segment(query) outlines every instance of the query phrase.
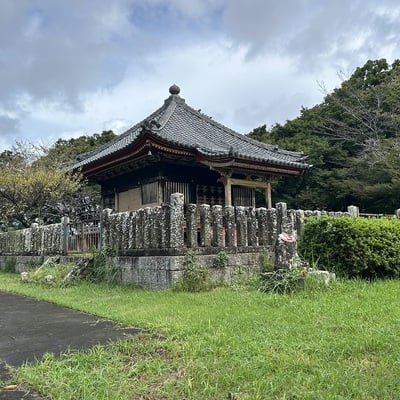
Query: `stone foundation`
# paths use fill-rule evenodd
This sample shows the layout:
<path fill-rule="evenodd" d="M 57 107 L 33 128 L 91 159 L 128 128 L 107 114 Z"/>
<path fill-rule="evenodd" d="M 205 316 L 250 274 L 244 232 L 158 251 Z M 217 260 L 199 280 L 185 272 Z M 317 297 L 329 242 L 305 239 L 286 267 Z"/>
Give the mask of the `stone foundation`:
<path fill-rule="evenodd" d="M 121 268 L 121 284 L 136 284 L 140 286 L 156 289 L 165 289 L 172 286 L 180 277 L 184 269 L 185 255 L 174 255 L 170 256 L 127 256 L 113 257 L 112 261 Z M 241 275 L 249 276 L 258 274 L 260 268 L 259 263 L 260 255 L 259 251 L 255 253 L 250 252 L 242 253 L 226 254 L 226 266 L 222 268 L 216 266 L 215 260 L 219 254 L 197 255 L 196 258 L 199 264 L 208 268 L 212 281 L 229 282 Z"/>
<path fill-rule="evenodd" d="M 166 289 L 172 286 L 179 278 L 182 274 L 184 268 L 185 254 L 171 255 L 153 255 L 121 256 L 111 257 L 112 263 L 119 266 L 121 271 L 120 280 L 120 284 L 133 284 L 152 289 Z M 229 282 L 240 276 L 251 276 L 259 273 L 260 265 L 260 251 L 249 251 L 242 253 L 223 253 L 219 252 L 214 248 L 213 254 L 197 254 L 196 259 L 200 265 L 207 267 L 209 269 L 211 280 L 221 282 Z M 11 263 L 15 265 L 15 270 L 19 273 L 27 271 L 35 265 L 40 265 L 49 257 L 31 256 L 0 256 L 0 269 L 4 270 Z M 60 263 L 75 263 L 84 257 L 72 257 L 60 256 Z M 223 266 L 214 260 L 219 258 L 221 254 L 227 254 L 221 258 L 225 261 Z"/>

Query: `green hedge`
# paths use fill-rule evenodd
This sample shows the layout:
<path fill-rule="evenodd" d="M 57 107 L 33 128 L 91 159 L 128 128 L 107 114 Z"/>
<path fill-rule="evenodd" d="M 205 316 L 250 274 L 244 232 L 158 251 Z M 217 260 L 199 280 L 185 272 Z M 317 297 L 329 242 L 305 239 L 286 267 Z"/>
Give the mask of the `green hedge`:
<path fill-rule="evenodd" d="M 399 277 L 400 273 L 400 221 L 395 219 L 332 218 L 328 217 L 307 219 L 299 246 L 299 252 L 307 262 L 316 264 L 318 268 L 330 270 L 342 275 L 350 277 L 372 278 Z"/>

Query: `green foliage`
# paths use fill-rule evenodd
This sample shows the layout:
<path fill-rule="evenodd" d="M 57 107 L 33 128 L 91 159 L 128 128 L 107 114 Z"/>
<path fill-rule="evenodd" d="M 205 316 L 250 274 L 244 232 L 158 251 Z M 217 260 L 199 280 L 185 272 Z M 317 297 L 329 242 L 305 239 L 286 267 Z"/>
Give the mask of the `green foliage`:
<path fill-rule="evenodd" d="M 46 220 L 46 213 L 44 212 L 47 207 L 54 207 L 66 197 L 79 190 L 82 184 L 82 179 L 80 174 L 72 172 L 53 163 L 48 162 L 40 158 L 40 152 L 38 148 L 36 154 L 33 153 L 32 146 L 24 148 L 20 146 L 11 151 L 5 151 L 0 156 L 0 164 L 2 164 L 0 178 L 0 212 L 3 219 L 2 223 L 6 226 L 14 223 L 27 227 L 33 222 Z"/>
<path fill-rule="evenodd" d="M 308 262 L 317 262 L 325 268 L 345 276 L 373 279 L 373 278 L 400 277 L 400 226 L 399 220 L 350 218 L 334 218 L 322 217 L 307 220 L 299 245 L 299 252 Z"/>
<path fill-rule="evenodd" d="M 210 290 L 212 286 L 211 283 L 208 269 L 204 266 L 200 264 L 194 252 L 188 251 L 185 256 L 183 264 L 184 269 L 182 275 L 179 280 L 175 284 L 173 289 L 176 291 L 191 292 L 198 292 Z"/>
<path fill-rule="evenodd" d="M 345 210 L 349 204 L 357 204 L 362 210 L 379 213 L 392 213 L 394 209 L 398 208 L 400 159 L 400 143 L 397 136 L 400 131 L 400 61 L 397 60 L 390 65 L 385 59 L 367 61 L 364 66 L 357 68 L 349 78 L 342 76 L 342 85 L 329 94 L 321 85 L 325 95 L 324 102 L 309 109 L 302 108 L 298 117 L 282 125 L 278 124 L 269 129 L 264 125 L 256 128 L 249 134 L 253 138 L 264 142 L 276 144 L 285 149 L 301 151 L 308 155 L 307 162 L 313 166 L 301 177 L 290 177 L 281 179 L 274 187 L 273 198 L 277 201 L 286 201 L 290 208 Z"/>
<path fill-rule="evenodd" d="M 120 278 L 121 272 L 120 268 L 112 262 L 111 257 L 115 255 L 115 251 L 105 248 L 107 249 L 96 250 L 93 255 L 93 273 L 87 278 L 91 281 L 97 283 L 102 282 L 115 283 L 120 282 Z"/>
<path fill-rule="evenodd" d="M 272 272 L 274 269 L 274 264 L 269 253 L 264 249 L 260 254 L 259 262 L 260 266 L 260 271 L 261 273 L 268 272 Z"/>
<path fill-rule="evenodd" d="M 48 263 L 43 265 L 38 268 L 30 270 L 27 274 L 27 279 L 22 282 L 36 285 L 50 287 L 61 287 L 65 286 L 64 278 L 71 269 L 71 264 L 60 264 Z"/>
<path fill-rule="evenodd" d="M 100 134 L 95 133 L 92 135 L 84 135 L 77 138 L 72 138 L 67 140 L 63 139 L 58 139 L 50 149 L 49 149 L 45 158 L 55 160 L 59 162 L 70 162 L 77 158 L 81 154 L 89 152 L 107 143 L 118 136 L 111 131 L 104 131 Z"/>
<path fill-rule="evenodd" d="M 305 269 L 295 268 L 290 270 L 277 270 L 264 274 L 261 279 L 261 285 L 260 290 L 264 292 L 270 292 L 280 294 L 290 294 L 298 291 L 304 288 L 304 281 L 306 273 Z"/>
<path fill-rule="evenodd" d="M 213 261 L 213 268 L 219 269 L 221 270 L 227 268 L 229 260 L 227 255 L 225 252 L 221 251 L 216 256 Z"/>
<path fill-rule="evenodd" d="M 317 293 L 325 290 L 332 285 L 332 282 L 326 283 L 321 275 L 315 274 L 312 269 L 304 267 L 300 267 L 289 270 L 276 270 L 262 274 L 260 282 L 259 289 L 263 292 L 281 294 L 293 294 L 299 292 L 305 292 L 306 294 Z"/>
<path fill-rule="evenodd" d="M 59 139 L 50 149 L 28 143 L 17 143 L 12 149 L 0 153 L 0 165 L 2 173 L 0 175 L 0 207 L 1 223 L 4 229 L 9 226 L 16 226 L 29 227 L 32 222 L 41 221 L 48 223 L 59 222 L 61 216 L 68 215 L 75 219 L 80 217 L 83 212 L 95 212 L 100 201 L 100 191 L 97 185 L 87 186 L 80 173 L 71 171 L 68 166 L 76 159 L 78 155 L 96 149 L 117 136 L 111 131 L 105 131 L 100 134 L 95 134 L 67 140 Z"/>

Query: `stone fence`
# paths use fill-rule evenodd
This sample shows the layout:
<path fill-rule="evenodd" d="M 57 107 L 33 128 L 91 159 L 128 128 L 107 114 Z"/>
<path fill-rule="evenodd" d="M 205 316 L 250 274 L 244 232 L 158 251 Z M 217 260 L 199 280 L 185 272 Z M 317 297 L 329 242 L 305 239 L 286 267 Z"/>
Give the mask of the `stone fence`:
<path fill-rule="evenodd" d="M 144 250 L 181 249 L 243 248 L 248 247 L 269 246 L 273 244 L 277 235 L 281 230 L 280 226 L 284 217 L 286 217 L 286 207 L 285 203 L 279 203 L 276 209 L 237 207 L 229 206 L 184 204 L 183 194 L 176 193 L 171 196 L 170 204 L 120 213 L 113 213 L 110 209 L 103 210 L 102 221 L 102 243 L 105 247 L 118 250 L 120 254 L 137 253 Z"/>
<path fill-rule="evenodd" d="M 345 216 L 358 216 L 358 207 L 350 206 L 347 212 L 338 212 L 334 213 L 317 211 L 287 210 L 286 203 L 277 203 L 275 208 L 253 208 L 234 206 L 184 204 L 183 194 L 176 193 L 171 196 L 171 202 L 162 206 L 150 207 L 128 212 L 116 213 L 109 209 L 103 210 L 100 224 L 90 228 L 90 235 L 97 234 L 99 239 L 95 242 L 98 247 L 115 250 L 118 255 L 148 256 L 182 254 L 190 248 L 200 254 L 214 254 L 220 250 L 238 253 L 271 248 L 275 244 L 280 233 L 294 233 L 300 238 L 305 218 L 309 216 L 327 215 L 340 217 Z M 3 233 L 0 233 L 0 255 L 46 255 L 67 254 L 72 251 L 68 247 L 72 236 L 76 238 L 84 235 L 83 227 L 78 233 L 69 223 L 66 217 L 58 224 L 43 226 L 34 223 L 31 228 Z"/>
<path fill-rule="evenodd" d="M 68 218 L 63 218 L 61 223 L 49 225 L 40 225 L 36 223 L 32 224 L 31 228 L 24 229 L 0 233 L 0 255 L 53 255 L 64 254 L 66 249 L 66 243 L 68 236 Z"/>

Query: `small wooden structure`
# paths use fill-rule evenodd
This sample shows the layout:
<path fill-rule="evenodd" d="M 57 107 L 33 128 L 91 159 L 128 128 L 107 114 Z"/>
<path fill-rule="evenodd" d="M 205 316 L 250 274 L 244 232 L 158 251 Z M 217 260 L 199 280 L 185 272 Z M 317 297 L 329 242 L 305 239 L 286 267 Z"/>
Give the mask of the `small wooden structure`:
<path fill-rule="evenodd" d="M 255 206 L 255 188 L 263 188 L 265 195 L 265 205 L 270 208 L 272 204 L 271 195 L 271 181 L 280 176 L 300 176 L 308 166 L 302 153 L 281 150 L 276 146 L 255 141 L 232 130 L 215 121 L 198 110 L 191 108 L 179 94 L 180 90 L 178 86 L 174 85 L 169 88 L 170 95 L 159 109 L 118 137 L 95 151 L 81 155 L 72 168 L 79 169 L 89 181 L 101 184 L 103 208 L 111 208 L 120 212 L 158 205 L 168 202 L 172 193 L 178 192 L 184 194 L 186 203 L 218 205 Z"/>

